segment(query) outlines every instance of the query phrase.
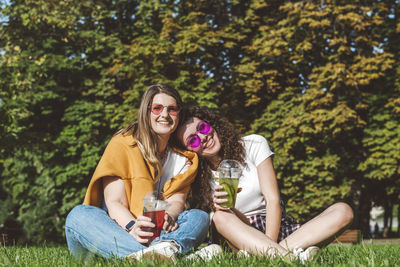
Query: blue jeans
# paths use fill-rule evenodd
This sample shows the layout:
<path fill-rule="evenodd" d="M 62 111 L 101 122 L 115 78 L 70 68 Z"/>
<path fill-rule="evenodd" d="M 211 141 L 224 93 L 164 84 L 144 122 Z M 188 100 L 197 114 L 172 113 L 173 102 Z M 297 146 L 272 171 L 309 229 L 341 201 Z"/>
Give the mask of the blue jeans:
<path fill-rule="evenodd" d="M 123 258 L 134 252 L 147 248 L 148 247 L 140 243 L 132 236 L 109 217 L 106 211 L 98 207 L 86 205 L 79 205 L 72 209 L 68 215 L 66 221 L 65 230 L 68 247 L 72 254 L 78 258 L 86 258 L 90 253 L 99 254 L 107 258 L 114 256 Z M 181 254 L 185 253 L 201 244 L 205 239 L 207 234 L 209 222 L 208 214 L 203 211 L 195 209 L 183 211 L 177 218 L 178 228 L 174 231 L 166 234 L 163 230 L 160 236 L 153 240 L 150 246 L 161 241 L 173 241 L 179 245 Z"/>

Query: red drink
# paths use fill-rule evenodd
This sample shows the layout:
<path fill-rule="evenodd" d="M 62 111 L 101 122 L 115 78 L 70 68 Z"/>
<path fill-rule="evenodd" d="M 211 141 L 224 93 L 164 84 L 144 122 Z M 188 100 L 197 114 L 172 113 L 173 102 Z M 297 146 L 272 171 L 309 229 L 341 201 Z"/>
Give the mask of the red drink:
<path fill-rule="evenodd" d="M 154 233 L 152 237 L 152 239 L 154 239 L 160 235 L 163 225 L 164 222 L 165 210 L 159 210 L 155 211 L 151 211 L 143 212 L 143 216 L 149 217 L 155 225 L 155 227 L 153 228 L 147 228 L 143 230 L 147 231 L 151 231 Z"/>

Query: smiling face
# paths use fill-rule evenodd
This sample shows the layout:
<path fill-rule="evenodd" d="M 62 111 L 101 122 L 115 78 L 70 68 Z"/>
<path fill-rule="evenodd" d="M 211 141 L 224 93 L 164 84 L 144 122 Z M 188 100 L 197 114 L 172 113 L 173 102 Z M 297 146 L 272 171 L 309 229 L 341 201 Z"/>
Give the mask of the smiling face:
<path fill-rule="evenodd" d="M 211 129 L 208 133 L 201 133 L 204 131 L 200 130 L 205 126 L 202 127 L 203 121 L 196 117 L 193 117 L 186 122 L 178 129 L 177 136 L 180 142 L 189 150 L 194 151 L 200 155 L 210 159 L 217 157 L 219 152 L 221 148 L 220 139 L 219 141 L 218 135 L 215 130 Z M 191 144 L 190 140 L 197 135 L 201 142 L 198 147 L 191 147 L 190 144 Z"/>
<path fill-rule="evenodd" d="M 153 130 L 157 135 L 161 137 L 165 137 L 169 138 L 170 135 L 174 132 L 178 125 L 179 119 L 179 113 L 173 112 L 178 109 L 177 104 L 175 98 L 167 94 L 159 93 L 154 96 L 152 101 L 152 105 L 149 107 L 150 109 L 149 115 L 150 117 L 151 126 Z"/>

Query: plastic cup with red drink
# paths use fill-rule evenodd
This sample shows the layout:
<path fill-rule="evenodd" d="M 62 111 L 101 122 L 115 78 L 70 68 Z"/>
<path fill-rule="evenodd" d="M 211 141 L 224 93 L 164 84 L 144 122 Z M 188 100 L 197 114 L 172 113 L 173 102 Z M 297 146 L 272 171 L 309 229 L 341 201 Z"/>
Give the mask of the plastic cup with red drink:
<path fill-rule="evenodd" d="M 168 202 L 161 200 L 159 200 L 153 197 L 145 199 L 143 199 L 143 216 L 150 217 L 153 224 L 154 222 L 155 226 L 154 228 L 147 227 L 142 230 L 153 232 L 152 240 L 159 236 L 162 230 L 165 219 L 164 220 L 165 214 L 165 212 L 168 206 Z"/>

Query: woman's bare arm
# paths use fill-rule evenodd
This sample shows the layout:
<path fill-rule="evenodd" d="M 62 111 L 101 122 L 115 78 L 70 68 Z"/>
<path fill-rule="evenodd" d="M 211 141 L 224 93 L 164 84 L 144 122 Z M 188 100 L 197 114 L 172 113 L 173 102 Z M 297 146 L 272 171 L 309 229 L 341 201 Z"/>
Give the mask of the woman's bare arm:
<path fill-rule="evenodd" d="M 275 173 L 273 166 L 271 156 L 262 162 L 257 166 L 257 170 L 259 178 L 260 187 L 266 203 L 266 235 L 271 239 L 276 242 L 278 238 L 280 226 L 281 218 L 280 196 L 279 192 L 278 185 Z"/>
<path fill-rule="evenodd" d="M 136 221 L 135 222 L 134 226 L 129 232 L 138 242 L 143 243 L 148 243 L 150 239 L 153 234 L 152 232 L 142 231 L 142 227 L 150 227 L 150 228 L 155 226 L 148 217 L 140 216 L 136 219 L 134 217 L 131 213 L 128 208 L 128 204 L 125 191 L 125 186 L 123 180 L 118 177 L 104 177 L 103 180 L 104 194 L 104 198 L 108 211 L 109 216 L 114 220 L 125 230 L 125 226 L 132 220 Z"/>

